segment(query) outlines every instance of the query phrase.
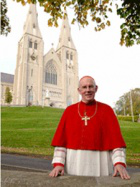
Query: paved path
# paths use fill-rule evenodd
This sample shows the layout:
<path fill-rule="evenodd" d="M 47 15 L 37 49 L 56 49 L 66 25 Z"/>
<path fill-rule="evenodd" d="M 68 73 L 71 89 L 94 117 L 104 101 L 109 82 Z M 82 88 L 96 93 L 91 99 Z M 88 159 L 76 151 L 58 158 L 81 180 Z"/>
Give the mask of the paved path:
<path fill-rule="evenodd" d="M 51 160 L 45 159 L 37 158 L 26 156 L 17 155 L 13 154 L 3 154 L 1 155 L 1 159 L 2 169 L 3 167 L 5 168 L 9 166 L 9 168 L 13 167 L 18 168 L 18 167 L 22 168 L 42 170 L 50 170 L 52 169 Z"/>
<path fill-rule="evenodd" d="M 138 168 L 129 168 L 131 179 L 132 180 L 123 180 L 119 177 L 115 177 L 115 178 L 111 176 L 107 177 L 83 177 L 73 176 L 67 175 L 55 178 L 51 178 L 49 177 L 49 173 L 51 169 L 51 160 L 42 159 L 36 158 L 32 158 L 25 156 L 21 156 L 6 154 L 2 154 L 2 164 L 1 181 L 2 187 L 140 187 L 140 169 Z"/>
<path fill-rule="evenodd" d="M 38 158 L 31 157 L 27 156 L 21 156 L 13 154 L 2 154 L 1 156 L 1 160 L 2 168 L 4 168 L 5 169 L 9 167 L 10 168 L 14 168 L 16 169 L 21 168 L 25 169 L 25 168 L 29 170 L 31 169 L 31 170 L 35 169 L 33 170 L 40 170 L 45 171 L 52 170 L 51 160 L 50 157 L 48 161 L 48 159 Z M 127 169 L 129 173 L 140 172 L 140 168 L 138 168 L 128 167 Z"/>

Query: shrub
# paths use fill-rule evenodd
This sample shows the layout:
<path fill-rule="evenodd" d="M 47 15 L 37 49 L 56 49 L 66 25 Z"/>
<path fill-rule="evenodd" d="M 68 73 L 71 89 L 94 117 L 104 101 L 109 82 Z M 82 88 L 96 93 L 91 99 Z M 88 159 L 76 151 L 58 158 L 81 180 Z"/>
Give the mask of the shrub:
<path fill-rule="evenodd" d="M 119 115 L 117 116 L 118 120 L 127 121 L 132 121 L 132 117 L 130 116 L 125 116 Z M 139 117 L 140 116 L 136 115 L 134 117 L 134 122 L 137 122 Z"/>

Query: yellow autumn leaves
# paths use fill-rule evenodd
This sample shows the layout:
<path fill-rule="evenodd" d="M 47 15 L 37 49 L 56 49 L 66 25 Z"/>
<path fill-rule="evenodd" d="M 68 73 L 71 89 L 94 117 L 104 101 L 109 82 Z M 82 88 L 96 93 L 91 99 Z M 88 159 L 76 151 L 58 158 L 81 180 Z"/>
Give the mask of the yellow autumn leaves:
<path fill-rule="evenodd" d="M 53 26 L 58 27 L 58 19 L 61 19 L 66 17 L 67 16 L 66 9 L 69 7 L 73 10 L 74 14 L 74 16 L 71 21 L 72 24 L 75 24 L 75 22 L 78 22 L 79 26 L 85 27 L 86 26 L 89 24 L 88 17 L 89 14 L 90 16 L 92 21 L 95 22 L 95 30 L 98 31 L 102 30 L 103 29 L 107 26 L 110 26 L 110 22 L 111 21 L 107 20 L 107 11 L 112 12 L 112 10 L 110 7 L 112 4 L 111 0 L 101 0 L 103 1 L 95 0 L 16 0 L 17 2 L 21 2 L 22 5 L 24 5 L 28 3 L 35 3 L 39 2 L 40 6 L 42 6 L 44 7 L 44 11 L 50 14 L 50 17 L 48 21 L 48 26 Z"/>

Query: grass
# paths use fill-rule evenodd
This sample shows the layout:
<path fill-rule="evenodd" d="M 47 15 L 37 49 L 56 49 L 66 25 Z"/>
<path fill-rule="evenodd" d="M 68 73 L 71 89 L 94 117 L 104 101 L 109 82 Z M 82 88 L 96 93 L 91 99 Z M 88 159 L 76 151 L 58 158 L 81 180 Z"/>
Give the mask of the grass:
<path fill-rule="evenodd" d="M 135 122 L 121 121 L 120 122 L 121 130 L 124 138 L 127 145 L 126 153 L 127 157 L 127 163 L 130 164 L 135 164 L 140 166 L 140 123 Z"/>
<path fill-rule="evenodd" d="M 26 154 L 45 155 L 52 155 L 53 153 L 53 147 L 50 146 L 51 142 L 52 139 L 58 123 L 63 112 L 63 110 L 61 109 L 57 109 L 45 107 L 44 108 L 38 107 L 19 107 L 21 108 L 2 107 L 2 152 L 9 152 Z"/>
<path fill-rule="evenodd" d="M 44 156 L 53 156 L 53 147 L 50 146 L 52 139 L 59 121 L 61 116 L 63 112 L 63 109 L 59 109 L 44 107 L 45 108 L 37 107 L 1 107 L 2 115 L 2 125 L 1 130 L 2 138 L 1 140 L 2 144 L 1 151 L 7 153 L 15 153 L 31 155 Z M 136 123 L 124 121 L 120 121 L 122 133 L 127 145 L 127 164 L 140 165 L 140 123 Z"/>

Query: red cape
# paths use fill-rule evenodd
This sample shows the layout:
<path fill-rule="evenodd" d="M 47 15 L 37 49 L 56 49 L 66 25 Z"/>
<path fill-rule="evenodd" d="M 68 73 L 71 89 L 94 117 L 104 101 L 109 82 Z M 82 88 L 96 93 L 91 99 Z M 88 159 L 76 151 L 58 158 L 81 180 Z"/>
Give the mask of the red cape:
<path fill-rule="evenodd" d="M 90 116 L 89 117 L 93 115 L 96 107 L 96 102 L 97 102 L 97 111 L 94 117 L 93 117 L 88 121 L 88 125 L 86 127 L 80 116 L 78 113 L 78 103 L 75 104 L 68 107 L 67 108 L 64 112 L 57 129 L 51 144 L 52 146 L 56 146 L 63 147 L 71 149 L 90 150 L 97 150 L 101 151 L 108 150 L 112 150 L 116 148 L 125 147 L 126 147 L 126 145 L 121 134 L 121 133 L 118 121 L 111 107 L 103 103 L 95 101 L 94 100 L 92 104 L 86 104 L 81 101 L 80 103 L 80 107 L 79 109 L 81 116 L 84 116 L 85 109 L 87 112 L 87 116 Z"/>

